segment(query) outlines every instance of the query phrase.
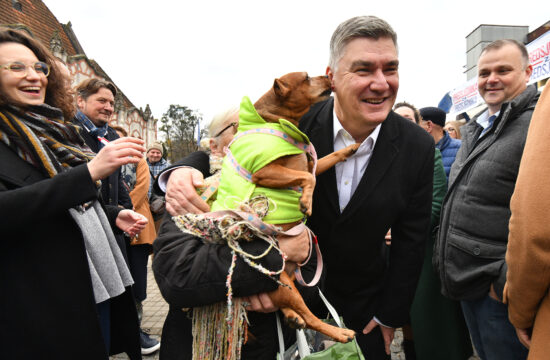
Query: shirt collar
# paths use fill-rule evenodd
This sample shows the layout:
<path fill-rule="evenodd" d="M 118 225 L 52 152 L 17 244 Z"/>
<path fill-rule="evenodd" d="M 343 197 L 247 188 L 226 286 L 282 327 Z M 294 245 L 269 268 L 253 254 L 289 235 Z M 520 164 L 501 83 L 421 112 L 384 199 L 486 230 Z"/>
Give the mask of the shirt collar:
<path fill-rule="evenodd" d="M 349 133 L 342 125 L 333 108 L 333 142 L 335 142 L 338 136 L 341 136 L 344 140 L 346 144 L 352 144 L 356 142 Z M 381 128 L 381 124 L 379 124 L 372 132 L 363 142 L 362 145 L 368 141 L 372 144 L 371 148 L 374 148 Z"/>
<path fill-rule="evenodd" d="M 488 127 L 489 125 L 489 111 L 487 108 L 487 110 L 477 117 L 476 122 L 484 129 Z M 493 116 L 498 117 L 500 113 L 500 109 L 499 111 L 492 115 Z"/>

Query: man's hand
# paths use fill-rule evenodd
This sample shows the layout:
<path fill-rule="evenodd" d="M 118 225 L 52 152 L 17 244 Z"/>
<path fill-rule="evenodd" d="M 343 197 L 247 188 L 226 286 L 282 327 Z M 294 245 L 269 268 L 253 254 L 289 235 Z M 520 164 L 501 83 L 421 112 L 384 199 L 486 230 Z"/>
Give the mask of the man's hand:
<path fill-rule="evenodd" d="M 279 310 L 273 303 L 267 293 L 261 293 L 247 297 L 244 297 L 243 300 L 248 303 L 245 310 L 267 313 L 273 312 Z"/>
<path fill-rule="evenodd" d="M 521 343 L 528 349 L 530 349 L 532 332 L 532 328 L 523 329 L 515 328 L 518 337 Z"/>
<path fill-rule="evenodd" d="M 363 330 L 363 334 L 367 334 L 371 332 L 375 327 L 379 326 L 381 330 L 384 341 L 386 354 L 390 355 L 391 353 L 390 346 L 392 341 L 393 341 L 395 329 L 380 325 L 373 318 L 366 326 Z"/>
<path fill-rule="evenodd" d="M 125 137 L 114 140 L 101 149 L 91 161 L 87 165 L 92 179 L 95 181 L 106 178 L 121 166 L 130 163 L 138 163 L 146 150 L 143 146 L 144 141 L 140 139 L 128 137 Z"/>
<path fill-rule="evenodd" d="M 146 217 L 132 210 L 125 209 L 120 211 L 116 219 L 116 223 L 117 227 L 126 233 L 131 237 L 134 237 L 142 231 L 148 223 L 148 221 Z"/>
<path fill-rule="evenodd" d="M 169 175 L 166 191 L 166 210 L 173 216 L 189 213 L 199 214 L 210 211 L 210 206 L 196 193 L 196 188 L 204 185 L 203 174 L 199 171 L 189 167 L 184 167 L 173 170 Z"/>
<path fill-rule="evenodd" d="M 300 234 L 295 236 L 289 236 L 279 235 L 277 238 L 280 248 L 287 257 L 288 261 L 298 264 L 298 263 L 302 263 L 307 259 L 310 249 L 310 242 L 307 229 Z"/>

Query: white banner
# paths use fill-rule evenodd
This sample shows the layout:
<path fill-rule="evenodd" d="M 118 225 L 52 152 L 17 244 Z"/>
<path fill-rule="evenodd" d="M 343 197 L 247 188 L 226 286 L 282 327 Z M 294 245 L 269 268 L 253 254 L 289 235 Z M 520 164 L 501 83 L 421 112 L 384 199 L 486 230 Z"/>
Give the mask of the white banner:
<path fill-rule="evenodd" d="M 533 67 L 533 71 L 529 81 L 530 84 L 550 77 L 550 32 L 547 32 L 527 45 L 526 46 L 529 56 L 530 63 Z M 477 78 L 474 78 L 449 92 L 453 103 L 449 113 L 461 113 L 469 110 L 483 103 L 483 100 L 479 94 L 477 86 Z"/>
<path fill-rule="evenodd" d="M 526 45 L 529 55 L 530 64 L 531 64 L 533 68 L 533 72 L 530 78 L 530 83 L 536 82 L 550 77 L 550 32 L 547 32 L 544 34 L 527 45 Z"/>
<path fill-rule="evenodd" d="M 449 92 L 453 104 L 448 113 L 461 113 L 466 111 L 475 107 L 483 102 L 483 100 L 479 94 L 477 84 L 477 78 L 472 78 L 472 79 L 458 87 Z"/>

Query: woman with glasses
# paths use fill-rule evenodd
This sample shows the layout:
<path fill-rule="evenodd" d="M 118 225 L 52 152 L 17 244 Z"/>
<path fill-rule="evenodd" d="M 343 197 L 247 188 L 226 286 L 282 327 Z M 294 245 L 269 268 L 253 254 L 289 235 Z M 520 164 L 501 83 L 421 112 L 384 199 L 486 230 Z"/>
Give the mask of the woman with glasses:
<path fill-rule="evenodd" d="M 448 132 L 450 137 L 456 139 L 461 139 L 460 127 L 464 124 L 463 123 L 458 121 L 450 121 L 445 124 L 444 130 Z"/>
<path fill-rule="evenodd" d="M 0 28 L 0 207 L 2 255 L 0 262 L 0 325 L 0 336 L 3 344 L 1 357 L 11 359 L 107 359 L 109 353 L 126 351 L 132 360 L 141 358 L 138 336 L 137 316 L 129 290 L 133 281 L 113 234 L 114 227 L 131 235 L 139 233 L 146 223 L 138 213 L 113 207 L 104 207 L 98 197 L 100 181 L 124 163 L 138 163 L 144 150 L 141 140 L 125 138 L 110 143 L 96 155 L 83 143 L 75 126 L 63 119 L 72 119 L 74 107 L 63 77 L 53 57 L 43 45 L 21 32 Z"/>

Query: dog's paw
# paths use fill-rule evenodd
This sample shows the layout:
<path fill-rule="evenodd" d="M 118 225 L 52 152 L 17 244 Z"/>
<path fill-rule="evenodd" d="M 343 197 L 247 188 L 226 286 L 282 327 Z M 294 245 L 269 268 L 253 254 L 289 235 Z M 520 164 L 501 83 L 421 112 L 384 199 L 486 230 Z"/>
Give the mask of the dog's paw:
<path fill-rule="evenodd" d="M 304 202 L 300 202 L 300 211 L 304 214 L 308 216 L 311 216 L 312 212 L 310 207 L 307 206 L 309 205 L 302 203 Z"/>
<path fill-rule="evenodd" d="M 338 341 L 342 343 L 347 343 L 351 341 L 352 341 L 355 336 L 355 331 L 348 329 L 342 328 L 338 328 L 338 333 L 333 336 L 334 340 Z"/>
<path fill-rule="evenodd" d="M 289 308 L 282 309 L 285 317 L 284 319 L 288 326 L 294 329 L 304 329 L 306 326 L 304 319 L 293 310 Z"/>

